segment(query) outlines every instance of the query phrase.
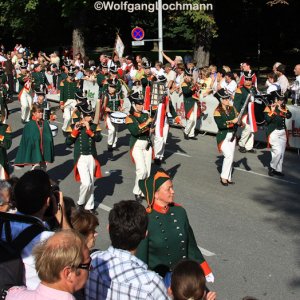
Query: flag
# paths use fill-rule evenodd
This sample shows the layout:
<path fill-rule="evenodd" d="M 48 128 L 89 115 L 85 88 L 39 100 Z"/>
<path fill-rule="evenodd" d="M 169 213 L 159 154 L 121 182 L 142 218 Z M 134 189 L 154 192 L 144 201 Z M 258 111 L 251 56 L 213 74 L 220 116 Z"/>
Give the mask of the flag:
<path fill-rule="evenodd" d="M 257 133 L 257 125 L 255 116 L 254 103 L 255 102 L 249 102 L 248 105 L 249 124 L 251 128 L 251 132 L 255 133 L 256 131 Z"/>
<path fill-rule="evenodd" d="M 122 57 L 124 52 L 124 49 L 125 47 L 119 35 L 117 33 L 117 36 L 115 44 L 115 53 L 120 57 Z"/>

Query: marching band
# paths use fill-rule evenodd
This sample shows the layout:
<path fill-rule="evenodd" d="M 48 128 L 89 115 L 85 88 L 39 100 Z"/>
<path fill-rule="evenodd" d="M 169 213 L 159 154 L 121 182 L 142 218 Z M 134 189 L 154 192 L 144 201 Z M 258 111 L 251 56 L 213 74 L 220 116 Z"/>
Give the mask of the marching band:
<path fill-rule="evenodd" d="M 214 119 L 218 128 L 217 139 L 218 149 L 224 156 L 220 180 L 223 187 L 232 184 L 232 168 L 236 143 L 241 153 L 256 153 L 254 147 L 254 135 L 257 126 L 263 123 L 267 130 L 267 140 L 271 148 L 271 160 L 268 175 L 283 176 L 282 169 L 283 158 L 287 142 L 285 120 L 292 116 L 286 105 L 286 95 L 282 92 L 274 74 L 268 74 L 268 94 L 261 94 L 257 89 L 257 77 L 250 67 L 249 63 L 243 63 L 239 82 L 234 81 L 240 77 L 225 66 L 220 70 L 215 67 L 197 69 L 194 62 L 189 62 L 185 67 L 181 60 L 168 62 L 164 69 L 161 62 L 156 62 L 154 69 L 148 59 L 138 56 L 137 66 L 133 57 L 128 56 L 123 62 L 115 55 L 113 60 L 101 54 L 99 67 L 91 66 L 86 74 L 81 64 L 77 66 L 68 58 L 64 59 L 60 72 L 57 64 L 51 64 L 47 74 L 38 61 L 32 63 L 23 59 L 18 60 L 19 70 L 16 77 L 19 84 L 19 99 L 21 107 L 21 120 L 37 139 L 36 134 L 41 131 L 46 134 L 49 144 L 47 150 L 42 148 L 35 158 L 26 156 L 26 148 L 20 148 L 14 165 L 28 164 L 46 169 L 47 163 L 54 160 L 52 135 L 57 134 L 57 126 L 49 124 L 56 117 L 45 96 L 48 90 L 54 90 L 60 94 L 59 108 L 62 110 L 64 119 L 62 129 L 68 146 L 75 144 L 74 152 L 75 178 L 81 181 L 78 205 L 95 213 L 93 194 L 94 178 L 101 177 L 100 166 L 96 158 L 96 142 L 101 141 L 100 122 L 104 119 L 108 133 L 107 146 L 110 153 L 117 148 L 117 132 L 120 125 L 125 124 L 130 133 L 130 153 L 136 169 L 136 176 L 133 192 L 137 201 L 142 201 L 144 196 L 138 185 L 139 180 L 145 179 L 150 175 L 152 158 L 157 165 L 163 163 L 165 147 L 168 135 L 170 118 L 183 129 L 185 140 L 196 140 L 196 124 L 203 114 L 200 103 L 208 96 L 214 96 L 219 102 L 214 112 Z M 6 151 L 11 145 L 11 128 L 5 124 L 8 114 L 2 109 L 6 105 L 7 91 L 7 80 L 0 69 L 1 123 L 0 145 L 2 150 L 0 160 L 0 178 L 8 177 Z M 79 71 L 90 77 L 92 74 L 99 87 L 97 104 L 92 106 L 82 88 L 82 80 L 75 75 Z M 174 97 L 183 97 L 186 122 L 185 128 L 173 105 Z M 257 102 L 264 106 L 257 118 L 260 122 L 255 120 Z M 125 109 L 124 98 L 130 99 L 131 105 L 129 113 Z M 294 95 L 299 95 L 299 84 L 293 84 Z M 241 136 L 238 140 L 236 135 L 237 127 L 241 127 Z M 285 68 L 278 65 L 279 77 L 283 74 Z M 28 138 L 24 129 L 21 145 Z M 296 65 L 296 70 L 300 71 Z"/>

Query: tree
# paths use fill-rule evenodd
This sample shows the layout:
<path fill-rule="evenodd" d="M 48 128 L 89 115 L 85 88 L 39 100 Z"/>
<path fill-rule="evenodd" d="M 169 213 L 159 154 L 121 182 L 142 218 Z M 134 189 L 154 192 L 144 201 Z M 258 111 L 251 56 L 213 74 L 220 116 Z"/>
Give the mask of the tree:
<path fill-rule="evenodd" d="M 194 54 L 194 58 L 197 62 L 197 66 L 200 67 L 205 66 L 209 64 L 211 43 L 213 38 L 217 36 L 217 27 L 213 16 L 212 11 L 206 11 L 202 9 L 200 5 L 207 4 L 203 1 L 193 0 L 188 0 L 184 3 L 192 5 L 194 9 L 178 11 L 174 14 L 173 11 L 168 14 L 166 22 L 168 25 L 164 33 L 166 37 L 176 38 L 179 36 L 183 37 L 187 43 L 193 44 Z"/>

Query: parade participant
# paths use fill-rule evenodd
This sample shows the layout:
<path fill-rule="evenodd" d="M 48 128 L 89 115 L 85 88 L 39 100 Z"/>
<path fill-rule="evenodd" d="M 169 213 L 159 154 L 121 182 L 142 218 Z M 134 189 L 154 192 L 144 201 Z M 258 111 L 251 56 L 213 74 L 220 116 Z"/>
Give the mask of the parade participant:
<path fill-rule="evenodd" d="M 94 124 L 92 122 L 93 111 L 90 105 L 83 103 L 84 104 L 78 106 L 78 107 L 82 114 L 82 119 L 78 122 L 69 126 L 68 131 L 69 133 L 66 140 L 67 147 L 74 144 L 74 165 L 75 181 L 81 182 L 80 187 L 79 198 L 77 203 L 80 208 L 85 209 L 97 215 L 98 215 L 94 202 L 94 177 L 98 178 L 102 177 L 100 165 L 97 159 L 96 143 L 101 141 L 102 137 L 100 125 Z"/>
<path fill-rule="evenodd" d="M 21 120 L 23 124 L 29 122 L 31 113 L 31 109 L 33 101 L 31 94 L 33 79 L 29 72 L 28 74 L 27 71 L 28 64 L 24 62 L 20 64 L 21 70 L 21 72 L 17 77 L 19 84 L 19 93 L 18 98 L 20 102 L 21 106 Z"/>
<path fill-rule="evenodd" d="M 196 140 L 195 133 L 195 129 L 197 121 L 197 114 L 198 106 L 197 101 L 199 101 L 199 99 L 196 93 L 197 89 L 197 87 L 192 81 L 192 70 L 185 70 L 184 82 L 182 83 L 181 87 L 183 95 L 184 107 L 185 111 L 186 125 L 184 132 L 184 136 L 187 141 L 189 139 Z"/>
<path fill-rule="evenodd" d="M 107 142 L 108 146 L 108 151 L 112 151 L 116 149 L 117 141 L 118 140 L 117 133 L 118 125 L 112 122 L 110 117 L 111 113 L 119 111 L 121 112 L 124 110 L 122 106 L 123 106 L 123 101 L 120 97 L 120 92 L 118 93 L 116 92 L 116 88 L 117 80 L 115 79 L 109 79 L 108 82 L 108 90 L 106 94 L 104 96 L 104 105 L 105 117 L 106 125 L 108 129 L 108 138 Z"/>
<path fill-rule="evenodd" d="M 97 75 L 96 77 L 98 86 L 99 86 L 99 99 L 102 99 L 102 97 L 104 93 L 104 87 L 105 87 L 107 83 L 107 79 L 109 79 L 108 66 L 105 64 L 101 64 L 101 70 Z"/>
<path fill-rule="evenodd" d="M 60 107 L 63 111 L 63 115 L 64 123 L 62 127 L 62 131 L 64 132 L 64 135 L 66 135 L 66 131 L 70 124 L 73 111 L 74 111 L 76 103 L 75 98 L 75 94 L 78 89 L 78 84 L 75 80 L 74 75 L 74 70 L 71 66 L 70 68 L 69 66 L 68 77 L 60 83 Z"/>
<path fill-rule="evenodd" d="M 8 99 L 8 85 L 2 83 L 2 79 L 0 77 L 0 114 L 1 122 L 5 123 L 8 116 L 7 97 Z"/>
<path fill-rule="evenodd" d="M 220 103 L 214 112 L 214 119 L 216 123 L 218 128 L 218 132 L 216 136 L 217 141 L 218 149 L 224 156 L 222 167 L 222 173 L 221 171 L 220 181 L 223 186 L 228 186 L 228 184 L 235 184 L 231 179 L 232 173 L 232 167 L 234 156 L 234 152 L 236 143 L 236 139 L 231 141 L 233 133 L 233 128 L 237 121 L 237 117 L 238 113 L 234 106 L 230 105 L 230 94 L 223 89 L 221 89 L 213 95 L 218 99 Z"/>
<path fill-rule="evenodd" d="M 32 119 L 25 125 L 22 136 L 20 145 L 19 146 L 14 165 L 18 166 L 23 167 L 27 165 L 32 165 L 32 169 L 36 169 L 39 168 L 46 171 L 48 163 L 52 163 L 54 160 L 54 147 L 53 138 L 52 134 L 51 129 L 47 120 L 43 120 L 43 109 L 39 108 L 37 104 L 33 104 L 32 109 Z"/>
<path fill-rule="evenodd" d="M 186 258 L 196 260 L 201 266 L 206 277 L 207 281 L 214 282 L 214 277 L 210 268 L 197 245 L 192 228 L 191 228 L 186 211 L 182 206 L 174 202 L 174 189 L 172 181 L 170 177 L 164 170 L 160 169 L 145 179 L 139 181 L 139 185 L 146 198 L 148 206 L 147 209 L 149 222 L 148 227 L 148 233 L 146 237 L 140 244 L 137 250 L 136 256 L 147 264 L 150 269 L 156 271 L 163 277 L 167 271 L 172 271 L 175 265 L 181 260 Z"/>
<path fill-rule="evenodd" d="M 251 128 L 249 124 L 248 111 L 247 106 L 243 114 L 242 120 L 243 128 L 239 142 L 239 150 L 242 154 L 247 152 L 252 153 L 256 153 L 256 149 L 253 149 L 254 143 L 254 134 L 251 130 Z M 255 87 L 253 87 L 252 82 L 253 78 L 251 72 L 250 74 L 245 72 L 244 75 L 244 83 L 243 87 L 237 89 L 233 101 L 234 105 L 238 112 L 240 112 L 250 92 L 251 91 L 255 90 Z"/>
<path fill-rule="evenodd" d="M 171 64 L 172 68 L 176 68 L 178 64 L 183 64 L 183 60 L 181 56 L 175 56 L 175 59 L 173 60 L 162 51 L 161 52 L 163 56 L 168 62 L 169 63 Z"/>
<path fill-rule="evenodd" d="M 0 119 L 0 179 L 8 179 L 9 177 L 9 164 L 7 155 L 7 151 L 11 146 L 12 143 L 11 128 L 8 124 L 4 124 Z"/>
<path fill-rule="evenodd" d="M 44 70 L 43 71 L 40 64 L 35 64 L 34 66 L 34 70 L 31 74 L 33 81 L 34 86 L 33 87 L 36 92 L 36 90 L 40 91 L 40 87 L 43 86 L 43 88 L 46 92 L 46 89 L 49 84 L 49 83 L 46 77 Z M 36 99 L 37 97 L 38 96 L 33 97 Z"/>
<path fill-rule="evenodd" d="M 272 157 L 268 174 L 271 176 L 277 175 L 278 176 L 285 176 L 282 172 L 282 168 L 286 145 L 287 143 L 287 137 L 285 120 L 292 117 L 291 113 L 285 105 L 286 99 L 283 93 L 280 90 L 271 92 L 271 96 L 274 100 L 274 103 L 266 107 L 264 112 L 267 125 L 267 136 L 268 142 L 271 147 L 271 155 Z"/>
<path fill-rule="evenodd" d="M 164 157 L 165 147 L 169 130 L 168 113 L 170 113 L 174 119 L 174 122 L 181 125 L 181 119 L 177 114 L 171 101 L 170 97 L 166 94 L 162 96 L 162 100 L 158 104 L 157 108 L 154 110 L 156 114 L 155 123 L 155 132 L 153 141 L 154 155 L 154 163 L 157 165 L 161 165 Z M 159 76 L 158 78 L 161 83 L 167 84 L 167 80 L 165 76 Z"/>
<path fill-rule="evenodd" d="M 56 119 L 54 112 L 51 112 L 50 103 L 47 101 L 46 96 L 43 90 L 39 91 L 36 91 L 37 97 L 37 101 L 36 103 L 39 108 L 43 109 L 43 119 L 48 121 L 52 121 Z"/>
<path fill-rule="evenodd" d="M 255 73 L 251 70 L 251 67 L 249 63 L 248 62 L 244 62 L 242 65 L 242 67 L 243 73 L 242 73 L 240 78 L 239 85 L 240 88 L 244 86 L 245 79 L 245 75 L 246 73 L 249 78 L 251 73 L 251 77 L 252 85 L 257 88 L 257 77 Z"/>
<path fill-rule="evenodd" d="M 144 61 L 142 66 L 144 70 L 144 74 L 142 78 L 141 77 L 142 91 L 142 92 L 145 98 L 147 93 L 149 100 L 150 102 L 150 94 L 153 83 L 153 81 L 156 81 L 156 77 L 152 74 L 151 69 L 151 63 L 148 62 L 148 61 Z M 148 87 L 150 88 L 147 88 Z"/>
<path fill-rule="evenodd" d="M 132 103 L 132 107 L 130 111 L 130 115 L 126 116 L 126 123 L 127 127 L 131 134 L 129 145 L 130 145 L 130 152 L 132 159 L 135 164 L 136 169 L 136 173 L 135 184 L 133 190 L 133 194 L 135 195 L 135 199 L 140 202 L 142 201 L 142 193 L 140 189 L 138 184 L 139 180 L 147 178 L 150 174 L 151 169 L 152 151 L 152 147 L 149 141 L 149 130 L 153 132 L 154 130 L 149 128 L 152 121 L 148 114 L 143 112 L 143 107 L 144 101 L 138 93 L 133 93 L 129 98 Z"/>

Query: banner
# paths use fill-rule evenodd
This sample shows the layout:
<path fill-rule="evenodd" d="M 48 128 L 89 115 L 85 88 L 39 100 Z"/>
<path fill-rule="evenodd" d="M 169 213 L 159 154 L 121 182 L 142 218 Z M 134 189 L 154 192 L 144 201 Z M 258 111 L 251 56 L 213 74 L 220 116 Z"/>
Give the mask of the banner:
<path fill-rule="evenodd" d="M 117 53 L 117 55 L 121 58 L 123 55 L 125 47 L 119 35 L 117 33 L 117 36 L 115 44 L 115 53 Z"/>
<path fill-rule="evenodd" d="M 99 87 L 97 83 L 92 81 L 84 80 L 83 85 L 83 90 L 85 94 L 86 92 L 87 99 L 92 102 L 91 103 L 92 107 L 95 108 L 97 99 L 98 99 L 99 93 Z"/>

